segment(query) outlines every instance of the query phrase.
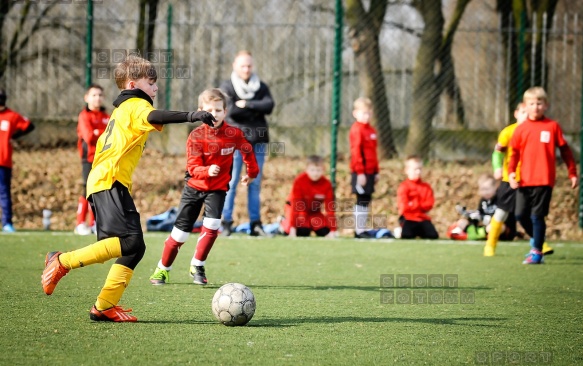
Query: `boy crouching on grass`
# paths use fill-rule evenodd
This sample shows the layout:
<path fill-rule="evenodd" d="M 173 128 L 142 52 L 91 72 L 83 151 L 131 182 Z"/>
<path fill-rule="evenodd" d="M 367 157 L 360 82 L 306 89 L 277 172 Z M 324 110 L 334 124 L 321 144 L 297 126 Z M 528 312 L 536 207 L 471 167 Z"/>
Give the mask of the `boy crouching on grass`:
<path fill-rule="evenodd" d="M 106 129 L 97 142 L 93 166 L 87 181 L 87 197 L 96 220 L 97 242 L 80 249 L 64 253 L 57 251 L 47 253 L 45 260 L 45 268 L 41 277 L 43 289 L 47 295 L 51 295 L 59 281 L 71 270 L 97 263 L 103 263 L 113 258 L 118 258 L 111 268 L 105 283 L 90 312 L 90 319 L 95 321 L 136 322 L 137 317 L 127 314 L 132 309 L 123 309 L 118 304 L 133 275 L 135 268 L 144 255 L 146 247 L 143 236 L 139 214 L 131 195 L 133 173 L 142 155 L 149 132 L 162 130 L 164 124 L 201 121 L 212 126 L 215 117 L 205 111 L 180 112 L 156 110 L 152 105 L 158 89 L 156 84 L 157 76 L 155 68 L 149 61 L 137 56 L 129 56 L 116 66 L 114 74 L 117 86 L 122 91 L 114 102 L 114 109 Z"/>
<path fill-rule="evenodd" d="M 322 237 L 334 238 L 337 237 L 335 207 L 333 187 L 330 181 L 323 175 L 324 171 L 323 159 L 319 156 L 310 156 L 307 160 L 306 170 L 295 178 L 294 182 L 285 207 L 285 217 L 282 222 L 283 232 L 291 237 L 308 237 L 313 230 L 317 236 Z M 322 213 L 323 208 L 327 214 Z"/>
<path fill-rule="evenodd" d="M 162 285 L 169 281 L 172 265 L 180 248 L 190 236 L 190 232 L 204 205 L 203 226 L 196 245 L 189 272 L 195 284 L 206 285 L 205 262 L 218 235 L 225 198 L 229 187 L 233 162 L 233 156 L 236 150 L 240 151 L 248 173 L 241 177 L 241 184 L 248 186 L 259 173 L 259 169 L 252 146 L 246 139 L 241 130 L 225 123 L 227 98 L 220 89 L 208 89 L 201 93 L 198 100 L 199 111 L 207 111 L 217 119 L 213 124 L 202 125 L 191 132 L 187 141 L 187 159 L 186 182 L 182 194 L 178 214 L 170 236 L 165 240 L 162 256 L 149 281 L 154 285 Z"/>

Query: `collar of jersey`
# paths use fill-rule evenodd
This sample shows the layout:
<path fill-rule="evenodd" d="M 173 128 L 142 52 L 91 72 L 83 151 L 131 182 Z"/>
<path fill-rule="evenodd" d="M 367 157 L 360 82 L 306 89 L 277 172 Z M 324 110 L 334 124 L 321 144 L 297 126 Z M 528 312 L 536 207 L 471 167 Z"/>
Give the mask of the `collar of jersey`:
<path fill-rule="evenodd" d="M 122 90 L 120 94 L 115 100 L 113 103 L 114 107 L 118 107 L 125 101 L 132 98 L 140 98 L 145 100 L 151 104 L 152 105 L 153 105 L 153 101 L 150 97 L 150 96 L 140 89 L 133 89 L 129 90 Z"/>

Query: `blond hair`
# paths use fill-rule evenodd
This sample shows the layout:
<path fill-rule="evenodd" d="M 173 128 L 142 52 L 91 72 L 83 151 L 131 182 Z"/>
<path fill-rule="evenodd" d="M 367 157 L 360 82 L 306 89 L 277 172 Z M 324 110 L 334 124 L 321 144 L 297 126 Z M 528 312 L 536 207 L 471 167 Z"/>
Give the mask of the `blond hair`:
<path fill-rule="evenodd" d="M 252 53 L 250 51 L 246 50 L 239 50 L 235 56 L 235 58 L 239 57 L 240 56 L 248 56 L 252 57 Z"/>
<path fill-rule="evenodd" d="M 406 163 L 410 162 L 411 161 L 418 162 L 422 162 L 422 160 L 420 156 L 418 155 L 410 155 L 406 157 L 405 162 Z"/>
<path fill-rule="evenodd" d="M 114 74 L 117 87 L 121 90 L 125 89 L 125 86 L 128 81 L 135 81 L 146 78 L 155 82 L 157 81 L 157 74 L 156 70 L 150 61 L 136 55 L 129 55 L 115 67 Z"/>
<path fill-rule="evenodd" d="M 496 184 L 496 179 L 490 174 L 485 173 L 485 174 L 480 175 L 478 179 L 478 185 L 481 186 L 487 183 L 488 183 L 492 186 L 495 186 Z"/>
<path fill-rule="evenodd" d="M 547 96 L 546 92 L 543 88 L 539 86 L 535 86 L 530 88 L 524 92 L 523 97 L 523 101 L 527 100 L 528 99 L 534 99 L 547 101 Z"/>
<path fill-rule="evenodd" d="M 205 89 L 199 96 L 198 99 L 198 108 L 201 109 L 203 108 L 203 104 L 212 102 L 219 101 L 223 103 L 223 108 L 225 108 L 227 103 L 227 96 L 219 89 L 217 88 Z"/>
<path fill-rule="evenodd" d="M 364 97 L 360 97 L 356 99 L 353 104 L 353 108 L 354 110 L 361 109 L 365 109 L 372 110 L 372 101 L 368 98 Z"/>

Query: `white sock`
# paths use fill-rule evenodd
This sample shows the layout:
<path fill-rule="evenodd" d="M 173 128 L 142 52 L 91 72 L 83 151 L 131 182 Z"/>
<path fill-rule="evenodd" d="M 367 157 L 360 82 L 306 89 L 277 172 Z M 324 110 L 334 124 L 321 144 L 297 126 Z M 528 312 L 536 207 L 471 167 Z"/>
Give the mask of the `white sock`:
<path fill-rule="evenodd" d="M 172 269 L 172 266 L 167 267 L 162 264 L 161 259 L 158 264 L 158 268 L 169 271 Z"/>
<path fill-rule="evenodd" d="M 206 261 L 202 261 L 197 259 L 193 257 L 191 261 L 191 265 L 196 266 L 204 266 L 205 262 Z"/>
<path fill-rule="evenodd" d="M 355 226 L 355 230 L 356 234 L 360 234 L 366 231 L 366 225 L 368 214 L 368 206 L 356 205 L 354 207 Z"/>

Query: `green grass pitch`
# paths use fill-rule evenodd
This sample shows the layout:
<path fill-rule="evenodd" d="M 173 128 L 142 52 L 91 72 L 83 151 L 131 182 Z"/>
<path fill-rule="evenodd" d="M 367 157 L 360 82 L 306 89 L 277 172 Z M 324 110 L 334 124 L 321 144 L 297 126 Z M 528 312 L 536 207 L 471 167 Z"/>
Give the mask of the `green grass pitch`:
<path fill-rule="evenodd" d="M 72 250 L 94 242 L 92 237 L 78 237 L 68 233 L 22 232 L 0 236 L 1 255 L 0 304 L 4 314 L 0 319 L 0 365 L 97 365 L 264 364 L 316 365 L 369 364 L 443 365 L 464 364 L 530 364 L 574 365 L 583 363 L 583 244 L 554 242 L 555 253 L 541 266 L 522 266 L 521 261 L 528 248 L 526 243 L 501 243 L 496 258 L 482 258 L 482 243 L 333 239 L 251 239 L 245 236 L 219 237 L 206 266 L 209 285 L 204 288 L 191 283 L 188 267 L 196 239 L 193 235 L 179 253 L 169 285 L 152 287 L 147 280 L 158 261 L 166 233 L 145 233 L 148 249 L 121 301 L 140 321 L 134 324 L 95 323 L 89 320 L 88 312 L 103 284 L 111 263 L 73 270 L 62 280 L 52 296 L 45 296 L 39 283 L 46 252 L 52 250 Z M 245 327 L 226 327 L 216 322 L 211 311 L 211 299 L 217 288 L 226 282 L 240 282 L 251 288 L 257 300 L 257 310 L 251 322 Z M 416 287 L 426 285 L 437 286 L 438 282 L 426 283 L 425 279 L 433 281 L 444 280 L 441 287 Z"/>

